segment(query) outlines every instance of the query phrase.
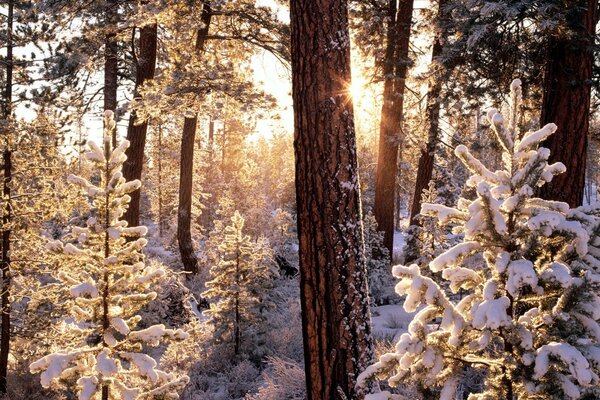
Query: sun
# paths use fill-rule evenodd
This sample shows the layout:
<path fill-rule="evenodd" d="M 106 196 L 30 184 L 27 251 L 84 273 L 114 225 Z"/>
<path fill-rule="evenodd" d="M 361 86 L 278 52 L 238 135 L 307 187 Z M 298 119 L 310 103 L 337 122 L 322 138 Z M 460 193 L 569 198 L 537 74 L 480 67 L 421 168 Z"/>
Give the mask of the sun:
<path fill-rule="evenodd" d="M 354 102 L 355 103 L 359 102 L 364 98 L 365 94 L 365 82 L 361 79 L 358 77 L 353 77 L 353 79 L 351 83 L 348 88 L 348 90 Z"/>

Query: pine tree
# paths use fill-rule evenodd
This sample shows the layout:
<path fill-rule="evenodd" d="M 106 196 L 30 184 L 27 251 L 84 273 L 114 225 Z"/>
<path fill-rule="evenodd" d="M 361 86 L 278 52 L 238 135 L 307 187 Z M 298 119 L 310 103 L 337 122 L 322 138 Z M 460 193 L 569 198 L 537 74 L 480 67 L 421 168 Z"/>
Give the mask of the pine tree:
<path fill-rule="evenodd" d="M 144 346 L 157 346 L 164 337 L 183 341 L 188 335 L 183 330 L 166 329 L 163 325 L 155 325 L 144 329 L 134 330 L 141 320 L 138 310 L 157 296 L 148 288 L 166 274 L 160 267 L 152 268 L 145 265 L 141 251 L 148 241 L 143 237 L 148 230 L 144 227 L 128 227 L 126 221 L 121 220 L 130 198 L 128 194 L 141 186 L 139 181 L 126 182 L 121 171 L 126 157 L 124 153 L 129 143 L 125 140 L 115 150 L 111 150 L 111 135 L 115 126 L 112 111 L 106 111 L 104 149 L 91 142 L 86 158 L 93 164 L 100 175 L 100 182 L 98 186 L 81 177 L 70 175 L 69 181 L 78 186 L 91 198 L 95 214 L 87 220 L 86 227 L 74 227 L 64 241 L 52 241 L 47 246 L 52 250 L 63 254 L 70 267 L 58 269 L 55 278 L 68 289 L 71 296 L 66 302 L 76 322 L 67 325 L 69 334 L 74 336 L 74 343 L 70 347 L 48 355 L 32 363 L 30 369 L 32 373 L 41 372 L 41 386 L 48 387 L 63 381 L 76 382 L 80 400 L 97 399 L 100 394 L 102 400 L 115 399 L 178 398 L 176 391 L 184 386 L 190 379 L 186 376 L 175 377 L 158 370 L 156 360 L 142 352 Z"/>
<path fill-rule="evenodd" d="M 463 296 L 447 294 L 434 280 L 423 275 L 417 265 L 395 266 L 392 273 L 400 279 L 396 292 L 407 295 L 403 307 L 410 312 L 419 311 L 396 345 L 396 351 L 384 355 L 360 376 L 361 384 L 374 376 L 387 377 L 391 387 L 411 380 L 422 387 L 439 389 L 439 399 L 453 399 L 458 385 L 473 373 L 483 373 L 482 388 L 476 393 L 472 393 L 468 399 L 558 399 L 597 398 L 600 368 L 600 312 L 600 272 L 596 249 L 587 245 L 596 243 L 599 220 L 589 210 L 569 209 L 567 204 L 533 197 L 534 188 L 543 185 L 565 169 L 561 163 L 548 164 L 549 150 L 537 146 L 557 130 L 556 124 L 548 124 L 538 130 L 521 134 L 517 124 L 517 113 L 521 99 L 521 83 L 516 79 L 511 86 L 510 116 L 507 122 L 494 108 L 486 114 L 503 152 L 501 169 L 492 173 L 463 146 L 458 146 L 454 152 L 472 174 L 466 184 L 476 190 L 475 199 L 460 198 L 456 209 L 437 204 L 424 204 L 420 212 L 437 218 L 441 225 L 456 224 L 453 232 L 465 234 L 463 241 L 435 258 L 428 266 L 434 272 L 440 272 L 454 294 L 462 290 Z M 468 261 L 475 261 L 474 267 L 466 268 Z"/>
<path fill-rule="evenodd" d="M 268 291 L 272 286 L 272 281 L 276 274 L 272 268 L 272 262 L 269 250 L 265 241 L 252 242 L 249 236 L 243 234 L 244 220 L 237 210 L 231 218 L 231 225 L 225 227 L 219 250 L 220 258 L 219 262 L 211 268 L 210 273 L 213 279 L 206 283 L 207 290 L 201 296 L 211 301 L 210 309 L 204 313 L 211 317 L 211 322 L 215 328 L 214 337 L 217 343 L 227 342 L 234 345 L 234 355 L 248 354 L 261 355 L 261 337 L 264 332 L 266 318 L 265 311 L 269 308 Z M 256 332 L 254 336 L 247 333 L 248 329 Z"/>

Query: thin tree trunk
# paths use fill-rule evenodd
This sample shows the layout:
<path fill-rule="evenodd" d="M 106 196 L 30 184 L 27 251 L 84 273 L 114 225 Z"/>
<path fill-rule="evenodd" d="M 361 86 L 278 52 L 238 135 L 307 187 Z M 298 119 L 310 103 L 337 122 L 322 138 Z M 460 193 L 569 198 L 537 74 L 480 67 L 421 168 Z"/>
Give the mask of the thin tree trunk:
<path fill-rule="evenodd" d="M 118 49 L 116 37 L 116 26 L 118 11 L 118 0 L 107 0 L 105 4 L 105 16 L 107 32 L 105 36 L 105 49 L 104 58 L 105 62 L 104 69 L 104 110 L 110 110 L 115 112 L 115 120 L 117 117 L 116 113 L 117 107 L 117 93 L 118 61 Z M 116 147 L 116 126 L 112 133 L 112 142 L 113 148 Z"/>
<path fill-rule="evenodd" d="M 402 131 L 403 113 L 403 97 L 408 66 L 408 58 L 411 22 L 412 24 L 413 0 L 400 0 L 398 6 L 396 0 L 389 0 L 388 17 L 389 19 L 384 70 L 384 92 L 380 127 L 379 148 L 375 188 L 374 214 L 380 231 L 384 231 L 384 246 L 393 254 L 394 217 L 398 154 L 398 145 L 404 135 Z"/>
<path fill-rule="evenodd" d="M 201 223 L 204 230 L 205 234 L 210 235 L 213 210 L 213 201 L 208 201 L 201 215 Z M 208 159 L 208 165 L 210 169 L 213 163 L 214 151 L 214 132 L 215 122 L 213 117 L 211 114 L 209 122 L 208 141 L 207 145 Z M 209 179 L 211 177 L 206 177 Z"/>
<path fill-rule="evenodd" d="M 159 235 L 161 238 L 164 237 L 165 223 L 165 218 L 163 214 L 163 193 L 162 170 L 162 125 L 158 125 L 158 146 L 157 150 L 158 176 L 158 213 L 159 231 Z"/>
<path fill-rule="evenodd" d="M 555 176 L 551 182 L 543 186 L 539 191 L 542 198 L 567 202 L 572 208 L 582 204 L 585 178 L 589 124 L 593 50 L 596 23 L 598 16 L 598 0 L 580 0 L 571 2 L 568 12 L 571 14 L 567 20 L 571 21 L 575 36 L 571 38 L 550 38 L 544 82 L 544 88 L 541 119 L 542 125 L 553 121 L 559 129 L 542 144 L 551 150 L 549 162 L 561 161 L 566 167 L 566 173 Z"/>
<path fill-rule="evenodd" d="M 240 307 L 239 300 L 240 295 L 238 290 L 235 294 L 235 302 L 234 306 L 235 310 L 234 329 L 234 353 L 236 356 L 240 354 L 241 340 L 240 324 L 241 322 L 240 312 L 239 305 Z M 237 287 L 240 288 L 240 255 L 238 251 L 236 254 L 236 274 L 235 278 Z"/>
<path fill-rule="evenodd" d="M 194 144 L 197 125 L 197 113 L 192 117 L 185 117 L 182 137 L 180 171 L 180 181 L 177 236 L 183 265 L 186 272 L 197 273 L 197 259 L 194 252 L 191 235 L 191 216 L 193 173 L 193 162 Z M 201 17 L 201 25 L 197 32 L 195 50 L 200 53 L 203 49 L 209 31 L 212 15 L 212 11 L 209 2 L 204 2 Z"/>
<path fill-rule="evenodd" d="M 10 256 L 12 231 L 10 226 L 12 222 L 11 195 L 12 167 L 12 153 L 10 147 L 9 132 L 5 131 L 6 139 L 3 155 L 3 197 L 9 204 L 3 204 L 2 217 L 2 252 L 1 256 L 2 284 L 1 305 L 2 309 L 0 347 L 0 393 L 7 393 L 8 358 L 10 349 L 11 329 L 11 304 L 10 300 L 11 278 L 11 260 Z M 13 14 L 14 4 L 13 0 L 9 0 L 7 14 L 7 32 L 6 83 L 4 94 L 3 116 L 6 123 L 11 119 L 12 109 L 13 51 Z"/>
<path fill-rule="evenodd" d="M 102 291 L 102 342 L 103 347 L 108 347 L 105 337 L 107 331 L 110 327 L 109 310 L 109 275 L 108 270 L 105 266 L 103 277 L 104 283 L 104 287 Z M 108 259 L 110 255 L 110 239 L 108 229 L 110 225 L 110 208 L 109 210 L 110 200 L 108 191 L 105 195 L 104 218 L 105 218 L 104 223 L 105 234 L 104 241 L 104 258 Z M 103 384 L 102 388 L 101 397 L 102 400 L 109 400 L 109 388 L 108 384 Z M 107 162 L 106 160 L 104 175 L 105 182 L 109 182 L 110 178 L 110 168 L 108 160 L 106 156 Z M 107 152 L 105 148 L 105 153 L 107 156 Z"/>
<path fill-rule="evenodd" d="M 194 251 L 191 233 L 191 215 L 193 176 L 193 160 L 195 133 L 197 122 L 197 117 L 192 118 L 185 118 L 182 136 L 181 148 L 180 171 L 179 200 L 177 234 L 179 248 L 183 265 L 186 272 L 197 273 L 197 259 Z"/>
<path fill-rule="evenodd" d="M 421 205 L 421 199 L 423 191 L 427 189 L 432 178 L 434 162 L 434 156 L 438 138 L 440 106 L 439 98 L 441 91 L 441 80 L 438 73 L 434 73 L 430 80 L 427 102 L 426 113 L 426 117 L 428 125 L 428 137 L 426 146 L 421 151 L 418 167 L 414 195 L 410 215 L 410 225 L 421 225 L 416 216 L 420 213 Z M 436 35 L 432 49 L 432 65 L 436 68 L 434 64 L 437 58 L 441 55 L 442 47 L 440 37 Z M 441 19 L 442 13 L 446 0 L 439 0 L 438 9 L 438 19 Z"/>
<path fill-rule="evenodd" d="M 372 347 L 360 204 L 360 191 L 357 170 L 356 147 L 352 101 L 347 91 L 351 78 L 347 4 L 345 0 L 296 0 L 291 3 L 292 73 L 295 128 L 296 185 L 301 283 L 302 323 L 308 400 L 363 399 L 363 394 L 355 385 L 357 376 L 372 360 Z"/>
<path fill-rule="evenodd" d="M 2 306 L 0 350 L 0 393 L 7 393 L 7 382 L 8 358 L 10 349 L 11 309 L 10 295 L 11 289 L 11 266 L 10 251 L 11 229 L 6 227 L 12 222 L 12 216 L 11 205 L 10 204 L 4 209 L 3 221 L 4 229 L 2 233 L 2 289 L 1 300 Z M 10 203 L 11 191 L 10 185 L 12 180 L 12 152 L 9 150 L 4 150 L 3 156 L 4 172 L 3 194 Z"/>
<path fill-rule="evenodd" d="M 127 137 L 130 143 L 130 147 L 126 151 L 127 159 L 123 167 L 123 173 L 126 180 L 129 181 L 137 179 L 141 179 L 144 157 L 144 152 L 146 141 L 148 122 L 138 120 L 135 110 L 132 110 L 129 122 Z M 142 27 L 140 31 L 139 54 L 137 58 L 136 80 L 134 93 L 134 97 L 139 97 L 138 89 L 146 81 L 154 78 L 157 53 L 157 24 L 152 24 L 147 26 Z M 129 226 L 136 226 L 140 225 L 140 206 L 141 188 L 131 193 L 131 201 L 124 216 Z"/>

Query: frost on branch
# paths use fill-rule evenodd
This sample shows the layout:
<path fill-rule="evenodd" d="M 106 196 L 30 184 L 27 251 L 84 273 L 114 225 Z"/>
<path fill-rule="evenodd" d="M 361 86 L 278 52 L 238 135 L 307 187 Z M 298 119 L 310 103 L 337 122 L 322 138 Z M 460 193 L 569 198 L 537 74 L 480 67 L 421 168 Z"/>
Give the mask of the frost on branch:
<path fill-rule="evenodd" d="M 80 400 L 98 399 L 102 391 L 108 391 L 110 399 L 123 399 L 178 398 L 177 394 L 190 379 L 186 376 L 176 377 L 159 370 L 155 360 L 142 352 L 145 346 L 158 346 L 163 339 L 184 340 L 189 335 L 180 329 L 167 329 L 163 324 L 136 331 L 141 319 L 137 312 L 157 295 L 149 288 L 166 274 L 162 266 L 146 266 L 141 251 L 147 241 L 143 237 L 148 230 L 144 227 L 128 227 L 126 222 L 120 220 L 130 200 L 129 193 L 139 187 L 139 181 L 126 182 L 121 173 L 128 141 L 111 151 L 110 140 L 105 140 L 103 149 L 92 143 L 86 157 L 101 175 L 101 182 L 96 186 L 84 179 L 74 176 L 69 177 L 70 182 L 80 187 L 91 199 L 95 215 L 88 220 L 86 227 L 75 227 L 62 241 L 48 243 L 47 249 L 63 255 L 70 268 L 59 268 L 55 277 L 70 295 L 65 305 L 74 317 L 74 322 L 66 325 L 78 346 L 48 355 L 30 364 L 31 373 L 41 373 L 42 387 L 59 386 L 65 383 L 75 384 Z M 110 128 L 114 123 L 110 114 L 106 114 L 106 126 Z"/>
<path fill-rule="evenodd" d="M 406 295 L 404 307 L 407 312 L 419 310 L 405 334 L 401 336 L 393 352 L 384 355 L 360 375 L 359 384 L 363 385 L 371 379 L 386 379 L 391 387 L 411 382 L 428 391 L 424 398 L 454 399 L 457 388 L 470 376 L 482 375 L 481 387 L 469 395 L 469 399 L 562 399 L 599 398 L 600 343 L 600 204 L 570 210 L 567 204 L 534 198 L 534 189 L 548 182 L 565 168 L 561 163 L 548 165 L 549 150 L 539 147 L 540 143 L 560 128 L 550 123 L 539 130 L 520 134 L 516 114 L 521 100 L 521 81 L 515 80 L 511 86 L 511 114 L 506 119 L 494 108 L 486 114 L 503 152 L 501 169 L 492 172 L 464 146 L 459 146 L 454 153 L 472 174 L 465 184 L 475 188 L 475 199 L 460 198 L 455 208 L 434 204 L 423 204 L 422 214 L 435 217 L 442 226 L 453 225 L 453 231 L 464 234 L 463 240 L 431 261 L 428 268 L 439 273 L 449 286 L 423 276 L 416 265 L 393 267 L 394 275 L 400 279 L 396 287 L 397 294 Z M 380 393 L 378 398 L 393 398 L 391 393 Z"/>

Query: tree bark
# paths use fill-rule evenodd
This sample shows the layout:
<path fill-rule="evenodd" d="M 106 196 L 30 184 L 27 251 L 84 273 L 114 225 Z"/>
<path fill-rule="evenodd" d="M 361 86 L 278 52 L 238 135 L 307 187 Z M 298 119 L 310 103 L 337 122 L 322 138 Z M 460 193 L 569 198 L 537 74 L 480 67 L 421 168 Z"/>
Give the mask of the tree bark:
<path fill-rule="evenodd" d="M 5 147 L 3 151 L 3 197 L 9 204 L 2 204 L 2 235 L 1 268 L 2 274 L 1 315 L 0 344 L 0 393 L 7 393 L 7 383 L 8 361 L 10 349 L 11 329 L 11 303 L 10 299 L 11 287 L 11 261 L 10 254 L 12 229 L 10 227 L 12 220 L 11 190 L 12 172 L 12 153 L 10 148 L 9 131 L 5 131 Z M 13 16 L 14 4 L 13 0 L 9 0 L 7 14 L 7 39 L 6 46 L 7 50 L 6 63 L 6 85 L 4 91 L 4 98 L 3 117 L 6 124 L 11 118 L 12 108 L 13 52 Z"/>
<path fill-rule="evenodd" d="M 116 112 L 117 108 L 117 97 L 118 57 L 118 49 L 116 37 L 116 26 L 118 10 L 118 0 L 107 0 L 105 4 L 105 26 L 106 30 L 105 39 L 105 49 L 104 58 L 105 62 L 104 69 L 104 110 L 110 110 L 115 112 L 115 121 L 117 118 Z M 116 147 L 117 140 L 116 135 L 116 126 L 112 133 L 112 142 L 113 148 Z"/>
<path fill-rule="evenodd" d="M 194 251 L 191 233 L 191 215 L 193 176 L 193 160 L 195 133 L 197 122 L 197 117 L 192 118 L 185 118 L 182 136 L 181 148 L 180 171 L 179 198 L 177 236 L 182 262 L 186 272 L 197 273 L 197 258 Z"/>
<path fill-rule="evenodd" d="M 296 0 L 291 2 L 292 70 L 295 130 L 296 186 L 299 243 L 302 319 L 307 390 L 308 400 L 362 399 L 364 395 L 355 385 L 357 376 L 371 362 L 372 354 L 370 319 L 364 252 L 352 100 L 347 89 L 351 79 L 347 5 L 346 0 Z"/>
<path fill-rule="evenodd" d="M 376 176 L 375 190 L 374 213 L 379 230 L 384 232 L 384 244 L 391 256 L 393 252 L 394 218 L 398 153 L 399 144 L 403 137 L 402 127 L 403 117 L 403 97 L 408 66 L 408 58 L 411 23 L 412 24 L 413 0 L 400 0 L 398 6 L 396 0 L 390 0 L 388 8 L 388 27 L 384 71 L 384 92 L 380 126 L 379 149 Z"/>
<path fill-rule="evenodd" d="M 158 213 L 159 235 L 161 238 L 164 237 L 164 234 L 166 226 L 166 219 L 164 215 L 163 206 L 163 189 L 162 158 L 162 125 L 159 125 L 157 135 L 158 133 L 158 148 L 156 152 L 157 153 L 158 175 Z"/>
<path fill-rule="evenodd" d="M 137 179 L 141 179 L 144 158 L 144 154 L 148 125 L 148 121 L 139 121 L 136 114 L 135 110 L 132 109 L 128 128 L 127 139 L 130 143 L 130 147 L 126 150 L 127 159 L 123 167 L 123 173 L 126 180 L 129 181 Z M 140 31 L 139 54 L 137 58 L 136 80 L 134 92 L 134 97 L 139 97 L 138 89 L 147 80 L 153 79 L 155 71 L 157 52 L 157 24 L 152 24 L 147 26 L 142 27 Z M 136 226 L 140 225 L 140 204 L 141 188 L 129 194 L 132 198 L 124 217 L 129 226 Z"/>
<path fill-rule="evenodd" d="M 429 87 L 426 111 L 426 117 L 428 125 L 428 137 L 426 145 L 421 151 L 418 167 L 414 193 L 410 216 L 410 225 L 420 225 L 420 222 L 415 217 L 420 213 L 422 192 L 428 188 L 433 172 L 435 148 L 437 144 L 438 138 L 440 106 L 439 98 L 441 91 L 441 80 L 438 73 L 434 72 L 429 82 Z M 441 54 L 442 48 L 439 33 L 434 39 L 432 50 L 432 66 Z M 438 19 L 441 19 L 442 13 L 446 0 L 440 0 L 438 6 Z"/>
<path fill-rule="evenodd" d="M 191 273 L 197 273 L 197 259 L 194 252 L 191 236 L 191 216 L 193 173 L 193 162 L 194 144 L 197 125 L 197 113 L 192 117 L 185 117 L 181 146 L 180 181 L 177 237 L 184 270 Z M 201 16 L 201 25 L 197 32 L 195 50 L 201 52 L 204 48 L 204 44 L 209 31 L 212 15 L 212 10 L 208 1 L 202 3 L 203 5 Z"/>
<path fill-rule="evenodd" d="M 572 208 L 582 204 L 585 181 L 586 162 L 589 125 L 593 51 L 596 23 L 598 16 L 598 0 L 580 0 L 570 2 L 567 19 L 575 35 L 571 37 L 550 37 L 545 70 L 541 121 L 542 125 L 553 121 L 559 129 L 542 144 L 551 150 L 549 162 L 562 162 L 566 167 L 566 173 L 555 176 L 551 182 L 541 187 L 540 194 L 542 198 L 567 202 Z"/>

